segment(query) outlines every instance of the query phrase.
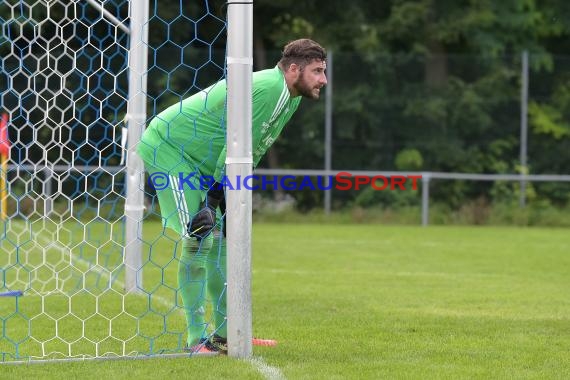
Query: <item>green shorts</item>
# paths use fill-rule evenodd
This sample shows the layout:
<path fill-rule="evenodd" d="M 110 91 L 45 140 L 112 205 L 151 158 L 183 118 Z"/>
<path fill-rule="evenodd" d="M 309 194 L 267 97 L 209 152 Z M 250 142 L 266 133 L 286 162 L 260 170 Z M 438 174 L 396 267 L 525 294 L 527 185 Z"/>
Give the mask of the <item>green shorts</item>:
<path fill-rule="evenodd" d="M 187 235 L 187 225 L 195 214 L 199 211 L 200 205 L 205 196 L 207 191 L 200 182 L 200 174 L 196 170 L 195 166 L 189 163 L 179 163 L 175 165 L 173 169 L 167 170 L 162 169 L 149 164 L 145 162 L 145 166 L 148 173 L 148 180 L 146 183 L 156 191 L 162 220 L 162 225 L 177 232 L 182 236 Z M 194 175 L 189 175 L 192 173 L 197 173 Z"/>

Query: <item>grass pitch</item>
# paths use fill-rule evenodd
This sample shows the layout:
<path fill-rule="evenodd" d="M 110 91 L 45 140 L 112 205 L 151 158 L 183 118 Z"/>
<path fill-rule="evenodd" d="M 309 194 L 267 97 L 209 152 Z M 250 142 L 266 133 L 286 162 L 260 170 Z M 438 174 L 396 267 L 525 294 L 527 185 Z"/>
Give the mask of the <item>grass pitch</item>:
<path fill-rule="evenodd" d="M 570 297 L 570 232 L 566 229 L 471 227 L 405 227 L 374 225 L 318 225 L 254 224 L 253 256 L 254 335 L 279 340 L 277 347 L 255 347 L 253 360 L 236 360 L 225 357 L 70 362 L 0 366 L 1 378 L 155 379 L 159 378 L 242 379 L 275 379 L 482 378 L 550 379 L 570 377 Z M 172 262 L 172 239 L 161 236 L 160 225 L 149 222 L 144 227 L 154 264 L 145 276 L 145 287 L 162 292 L 161 299 L 169 298 L 168 288 L 175 286 L 175 274 Z M 133 300 L 131 317 L 118 319 L 117 329 L 124 329 L 124 338 L 130 337 L 139 322 L 148 337 L 163 328 L 158 317 L 143 323 L 149 301 Z M 183 329 L 183 318 L 167 319 L 171 338 Z M 62 332 L 67 341 L 93 333 Z M 3 324 L 11 300 L 1 300 Z M 169 286 L 153 288 L 150 283 L 160 284 L 162 277 Z M 45 278 L 42 283 L 47 290 L 53 285 Z M 162 304 L 154 309 L 166 310 L 169 306 Z M 92 297 L 106 297 L 104 291 Z M 108 314 L 113 314 L 111 303 Z"/>

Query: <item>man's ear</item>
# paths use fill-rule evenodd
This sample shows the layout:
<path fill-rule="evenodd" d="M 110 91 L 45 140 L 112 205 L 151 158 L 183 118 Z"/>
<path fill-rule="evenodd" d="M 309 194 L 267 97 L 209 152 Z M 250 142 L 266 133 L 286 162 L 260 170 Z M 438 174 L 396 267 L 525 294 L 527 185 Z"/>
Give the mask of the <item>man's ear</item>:
<path fill-rule="evenodd" d="M 299 65 L 295 63 L 291 63 L 289 66 L 289 71 L 293 72 L 291 73 L 296 73 L 300 72 L 300 65 Z"/>

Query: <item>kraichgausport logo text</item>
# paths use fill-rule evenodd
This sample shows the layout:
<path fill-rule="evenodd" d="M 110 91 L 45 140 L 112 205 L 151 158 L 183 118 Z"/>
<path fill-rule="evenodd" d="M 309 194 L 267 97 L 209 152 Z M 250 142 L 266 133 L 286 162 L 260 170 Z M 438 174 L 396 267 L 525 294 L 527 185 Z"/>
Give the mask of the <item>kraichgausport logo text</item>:
<path fill-rule="evenodd" d="M 158 191 L 170 188 L 180 191 L 187 190 L 207 190 L 217 183 L 226 190 L 282 190 L 291 191 L 312 190 L 316 191 L 337 190 L 343 191 L 354 190 L 359 190 L 365 187 L 370 187 L 378 191 L 403 191 L 410 190 L 414 191 L 418 189 L 418 180 L 422 179 L 422 175 L 377 175 L 373 176 L 359 175 L 353 175 L 349 172 L 343 171 L 334 175 L 322 176 L 300 176 L 286 175 L 278 176 L 258 175 L 238 176 L 232 179 L 224 175 L 218 182 L 213 176 L 203 176 L 196 172 L 188 173 L 176 173 L 154 172 L 149 175 L 148 182 L 149 186 Z"/>

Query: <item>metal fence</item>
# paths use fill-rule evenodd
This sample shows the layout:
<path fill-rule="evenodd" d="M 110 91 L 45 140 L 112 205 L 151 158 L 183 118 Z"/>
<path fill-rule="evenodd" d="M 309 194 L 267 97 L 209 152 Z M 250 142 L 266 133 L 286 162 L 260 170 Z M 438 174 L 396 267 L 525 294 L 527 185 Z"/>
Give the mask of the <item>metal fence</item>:
<path fill-rule="evenodd" d="M 455 180 L 470 181 L 486 181 L 490 182 L 499 181 L 516 182 L 520 184 L 522 189 L 527 183 L 540 182 L 557 182 L 570 183 L 570 175 L 543 175 L 521 174 L 489 174 L 467 173 L 419 172 L 349 170 L 289 169 L 273 169 L 259 168 L 254 171 L 255 176 L 275 176 L 280 177 L 287 176 L 304 177 L 335 177 L 341 173 L 350 173 L 353 177 L 360 176 L 372 178 L 377 177 L 405 177 L 414 176 L 418 179 L 418 191 L 421 191 L 421 220 L 417 221 L 424 226 L 429 225 L 430 196 L 430 185 L 435 181 L 451 181 Z M 54 166 L 10 165 L 8 171 L 22 177 L 24 182 L 26 177 L 35 178 L 40 188 L 38 192 L 42 194 L 40 200 L 43 204 L 43 214 L 48 215 L 53 211 L 54 201 L 62 185 L 61 182 L 54 183 L 54 179 L 59 177 L 60 173 L 106 173 L 110 176 L 119 174 L 127 169 L 123 166 L 111 166 L 107 167 L 89 166 L 73 166 L 58 165 Z M 331 204 L 333 200 L 332 191 L 328 190 L 321 190 L 323 194 L 323 207 L 326 214 L 331 213 Z M 523 202 L 522 207 L 527 202 Z M 121 211 L 120 206 L 117 211 Z"/>

